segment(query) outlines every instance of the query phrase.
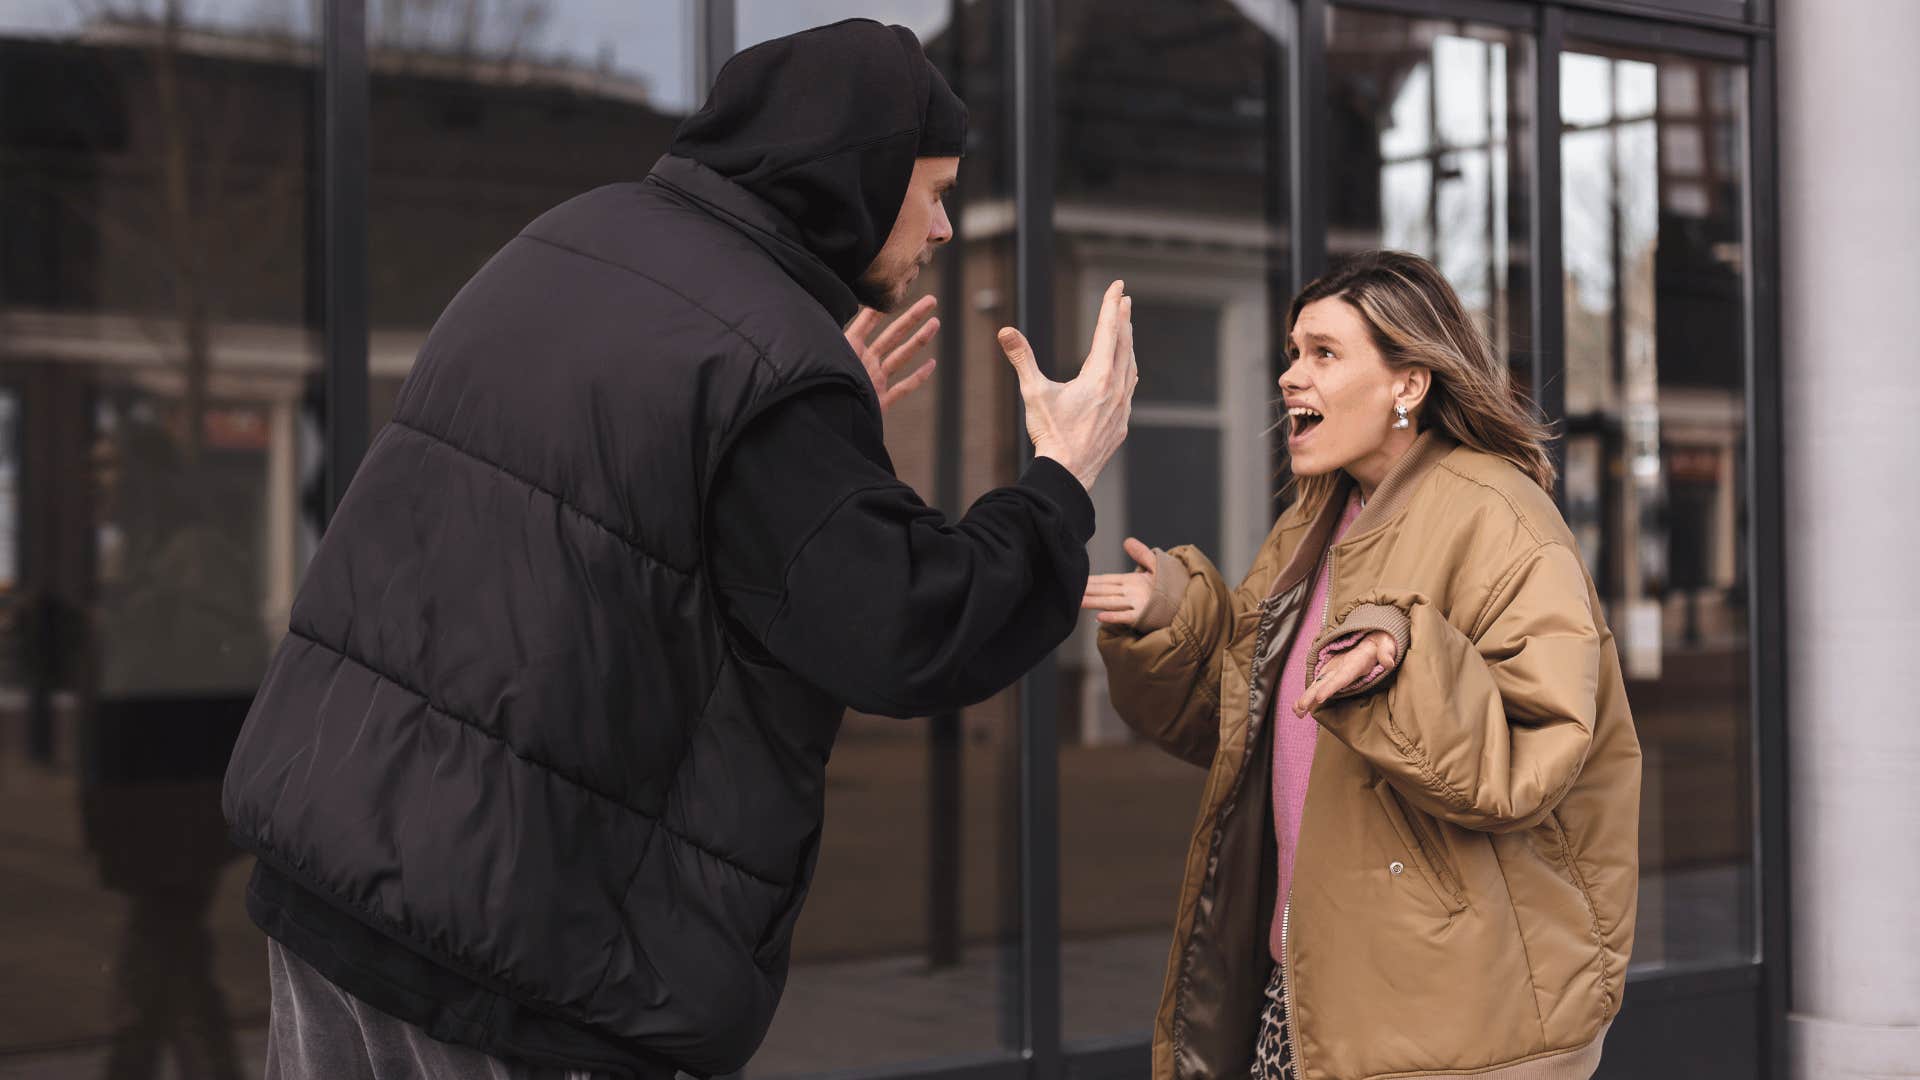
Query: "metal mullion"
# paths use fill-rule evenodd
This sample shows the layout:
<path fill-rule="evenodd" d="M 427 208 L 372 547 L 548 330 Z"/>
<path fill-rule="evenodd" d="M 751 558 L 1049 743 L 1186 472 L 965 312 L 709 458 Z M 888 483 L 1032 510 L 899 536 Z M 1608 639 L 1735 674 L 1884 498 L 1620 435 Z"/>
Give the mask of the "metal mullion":
<path fill-rule="evenodd" d="M 1065 1050 L 1064 1075 L 1069 1080 L 1133 1080 L 1151 1073 L 1152 1040 L 1134 1036 L 1108 1038 L 1075 1043 Z"/>
<path fill-rule="evenodd" d="M 1003 1052 L 997 1053 L 943 1058 L 920 1062 L 900 1063 L 799 1075 L 795 1080 L 1029 1080 L 1029 1067 L 1023 1056 Z"/>
<path fill-rule="evenodd" d="M 697 96 L 704 98 L 721 68 L 737 49 L 737 16 L 735 0 L 700 0 L 696 7 L 695 40 L 695 76 Z"/>
<path fill-rule="evenodd" d="M 1747 426 L 1750 594 L 1752 603 L 1749 662 L 1753 724 L 1753 780 L 1756 802 L 1757 909 L 1764 1015 L 1762 1065 L 1769 1080 L 1784 1080 L 1789 1074 L 1786 1020 L 1791 990 L 1790 858 L 1787 681 L 1785 523 L 1781 417 L 1783 397 L 1780 316 L 1775 66 L 1772 40 L 1755 40 L 1749 65 L 1747 242 L 1749 246 L 1747 313 Z"/>
<path fill-rule="evenodd" d="M 928 802 L 927 958 L 930 969 L 955 967 L 961 961 L 963 926 L 961 897 L 963 770 L 962 714 L 955 708 L 932 716 L 929 721 L 927 768 Z M 934 503 L 947 512 L 957 511 L 962 497 L 963 405 L 965 389 L 962 366 L 951 359 L 936 369 L 935 462 Z M 965 310 L 965 260 L 961 243 L 971 170 L 962 168 L 947 204 L 955 241 L 945 245 L 940 255 L 941 283 L 939 303 L 947 316 L 941 323 L 939 354 L 953 359 L 968 354 L 964 334 L 966 320 L 957 316 Z M 964 50 L 967 33 L 965 5 L 955 0 L 950 3 L 946 54 L 933 58 L 962 102 L 969 96 Z"/>
<path fill-rule="evenodd" d="M 329 520 L 341 501 L 367 447 L 369 427 L 368 184 L 369 81 L 364 0 L 326 0 L 324 18 L 321 81 L 320 163 L 322 198 L 322 328 L 325 400 L 324 507 Z"/>
<path fill-rule="evenodd" d="M 1565 7 L 1645 21 L 1751 34 L 1771 32 L 1767 27 L 1756 25 L 1748 19 L 1744 10 L 1731 5 L 1669 6 L 1673 0 L 1667 0 L 1667 4 L 1647 2 L 1643 0 L 1567 0 Z"/>
<path fill-rule="evenodd" d="M 1328 134 L 1326 65 L 1327 61 L 1328 0 L 1298 0 L 1293 102 L 1292 207 L 1294 241 L 1291 253 L 1294 289 L 1298 291 L 1327 268 L 1328 242 L 1325 165 L 1327 161 Z"/>
<path fill-rule="evenodd" d="M 1700 997 L 1749 991 L 1756 987 L 1761 978 L 1759 969 L 1754 964 L 1741 962 L 1666 966 L 1629 972 L 1627 998 L 1632 1005 L 1639 1005 L 1682 997 Z"/>
<path fill-rule="evenodd" d="M 1046 1080 L 1059 1075 L 1062 1032 L 1059 758 L 1057 733 L 1059 668 L 1057 650 L 1022 680 L 1019 699 L 1020 761 L 1020 835 L 1019 856 L 1021 901 L 1020 982 L 1021 1048 L 1033 1079 Z M 1054 38 L 1056 9 L 1052 0 L 1016 0 L 1010 27 L 1014 71 L 1015 263 L 1016 317 L 1036 350 L 1041 370 L 1051 377 L 1056 340 L 1053 313 Z M 1032 460 L 1032 447 L 1020 437 L 1020 459 L 1024 465 Z"/>
<path fill-rule="evenodd" d="M 1565 332 L 1563 186 L 1561 147 L 1560 60 L 1564 45 L 1564 11 L 1557 5 L 1542 9 L 1535 50 L 1531 247 L 1533 277 L 1531 362 L 1534 400 L 1548 423 L 1565 426 Z M 1556 475 L 1556 497 L 1564 493 L 1565 430 L 1551 445 Z"/>
<path fill-rule="evenodd" d="M 1538 23 L 1539 11 L 1535 5 L 1519 0 L 1340 0 L 1334 5 L 1342 10 L 1385 12 L 1413 17 L 1477 22 L 1519 29 L 1531 29 Z"/>
<path fill-rule="evenodd" d="M 1748 37 L 1742 34 L 1694 26 L 1568 9 L 1565 18 L 1565 37 L 1595 44 L 1650 50 L 1744 64 L 1748 56 Z"/>

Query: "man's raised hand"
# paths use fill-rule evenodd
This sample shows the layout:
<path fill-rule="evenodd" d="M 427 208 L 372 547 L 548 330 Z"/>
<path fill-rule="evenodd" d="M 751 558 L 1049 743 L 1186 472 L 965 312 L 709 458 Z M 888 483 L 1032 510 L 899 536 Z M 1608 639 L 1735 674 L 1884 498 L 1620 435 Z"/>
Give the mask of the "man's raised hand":
<path fill-rule="evenodd" d="M 1016 328 L 1006 327 L 998 333 L 999 344 L 1018 375 L 1028 431 L 1038 456 L 1055 459 L 1089 489 L 1126 437 L 1133 391 L 1138 381 L 1131 322 L 1131 298 L 1124 295 L 1124 283 L 1116 279 L 1106 291 L 1090 348 L 1079 374 L 1068 383 L 1055 382 L 1042 374 L 1030 344 Z"/>
<path fill-rule="evenodd" d="M 884 411 L 926 383 L 935 369 L 936 361 L 931 359 L 903 378 L 899 374 L 931 344 L 939 329 L 939 319 L 932 317 L 937 307 L 936 299 L 929 295 L 918 301 L 890 323 L 874 338 L 874 330 L 886 316 L 875 310 L 863 307 L 845 330 L 846 338 L 868 373 Z"/>

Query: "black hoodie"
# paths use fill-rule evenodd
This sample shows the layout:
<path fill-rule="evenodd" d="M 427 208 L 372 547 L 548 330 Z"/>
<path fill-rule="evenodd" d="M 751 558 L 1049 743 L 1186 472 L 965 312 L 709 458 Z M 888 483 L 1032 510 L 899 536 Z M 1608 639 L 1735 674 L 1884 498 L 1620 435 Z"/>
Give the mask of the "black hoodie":
<path fill-rule="evenodd" d="M 706 104 L 680 126 L 668 154 L 699 162 L 762 200 L 793 226 L 796 238 L 842 282 L 851 285 L 879 253 L 903 201 L 916 157 L 961 156 L 964 146 L 966 111 L 909 30 L 858 18 L 769 41 L 739 53 L 722 67 Z"/>
<path fill-rule="evenodd" d="M 247 910 L 287 955 L 374 1009 L 441 1040 L 520 1062 L 634 1077 L 734 1072 L 755 1053 L 784 988 L 793 932 L 819 852 L 827 761 L 845 706 L 903 715 L 961 706 L 1004 687 L 1070 632 L 1085 579 L 1093 510 L 1074 478 L 1048 460 L 949 523 L 895 479 L 881 442 L 877 397 L 842 334 L 854 280 L 891 225 L 886 192 L 903 187 L 913 150 L 957 148 L 959 122 L 909 34 L 849 22 L 749 51 L 725 69 L 714 97 L 648 179 L 589 192 L 543 215 L 480 270 L 440 318 L 314 557 L 228 768 L 223 804 L 236 841 L 259 857 Z M 347 1062 L 367 1033 L 345 1029 L 299 1033 Z M 770 125 L 751 114 L 756 93 L 788 122 Z"/>

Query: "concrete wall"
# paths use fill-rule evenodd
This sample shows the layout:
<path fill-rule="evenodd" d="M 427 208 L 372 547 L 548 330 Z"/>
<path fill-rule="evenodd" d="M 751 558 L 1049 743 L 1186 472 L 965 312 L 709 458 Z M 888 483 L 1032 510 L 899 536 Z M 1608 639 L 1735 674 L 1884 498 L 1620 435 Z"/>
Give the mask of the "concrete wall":
<path fill-rule="evenodd" d="M 1904 0 L 1781 0 L 1778 31 L 1784 334 L 1794 974 L 1792 1035 L 1796 1078 L 1920 1077 L 1920 666 L 1914 655 L 1920 641 L 1920 320 L 1920 4 Z"/>

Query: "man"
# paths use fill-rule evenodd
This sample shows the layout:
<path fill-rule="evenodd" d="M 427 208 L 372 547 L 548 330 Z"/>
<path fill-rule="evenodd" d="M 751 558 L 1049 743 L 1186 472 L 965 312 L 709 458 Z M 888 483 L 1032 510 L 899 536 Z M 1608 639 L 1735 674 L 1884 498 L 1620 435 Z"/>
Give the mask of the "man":
<path fill-rule="evenodd" d="M 1017 331 L 1001 339 L 1018 372 L 1038 458 L 1019 483 L 984 496 L 956 523 L 941 518 L 895 478 L 883 445 L 876 387 L 842 331 L 861 303 L 897 311 L 949 226 L 941 203 L 962 153 L 965 111 L 907 30 L 854 20 L 761 45 L 734 58 L 648 178 L 588 193 L 542 216 L 491 260 L 445 311 L 316 554 L 228 769 L 224 807 L 238 842 L 258 856 L 248 911 L 269 936 L 274 1005 L 269 1077 L 507 1076 L 712 1074 L 740 1069 L 762 1040 L 784 984 L 792 934 L 819 847 L 825 764 L 845 706 L 905 717 L 973 703 L 1004 687 L 1068 635 L 1084 587 L 1093 514 L 1086 490 L 1123 439 L 1135 374 L 1126 302 L 1114 283 L 1082 375 L 1067 385 L 1045 380 Z"/>

